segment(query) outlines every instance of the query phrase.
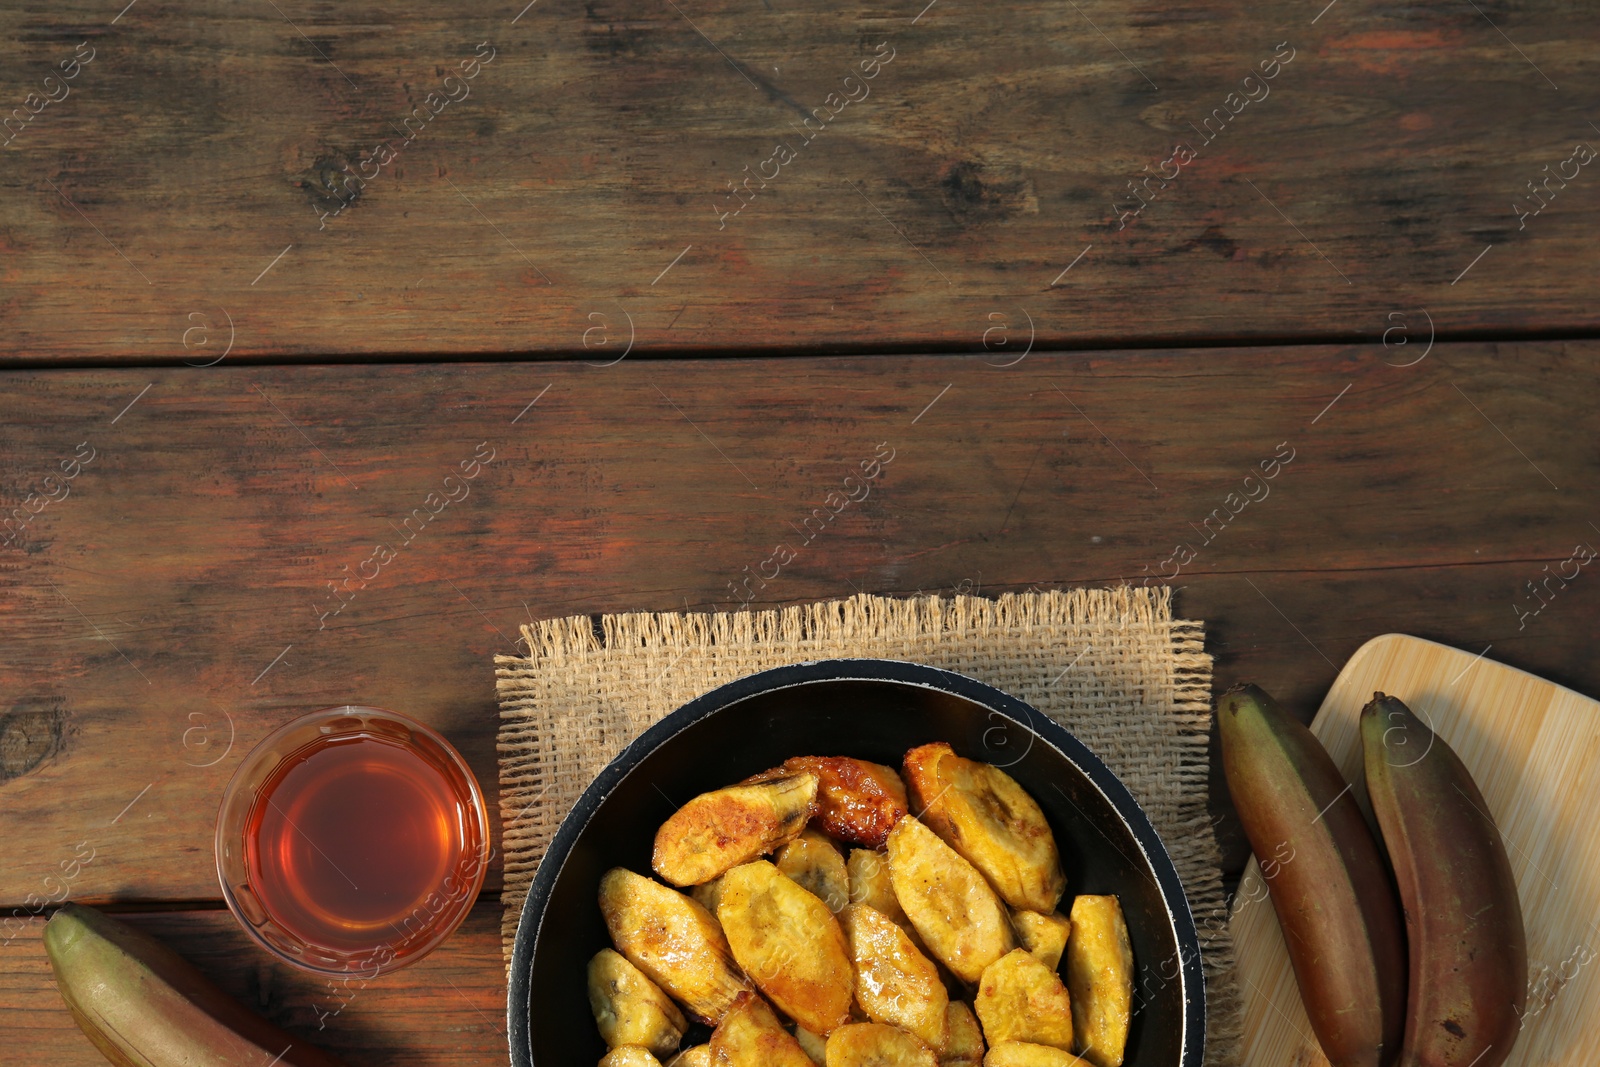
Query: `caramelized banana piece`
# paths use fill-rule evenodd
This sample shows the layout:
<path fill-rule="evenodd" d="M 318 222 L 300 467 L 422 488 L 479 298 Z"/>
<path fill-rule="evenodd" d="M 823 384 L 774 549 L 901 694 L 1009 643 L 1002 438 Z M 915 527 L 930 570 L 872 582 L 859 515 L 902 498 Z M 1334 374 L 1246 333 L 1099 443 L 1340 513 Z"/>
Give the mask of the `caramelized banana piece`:
<path fill-rule="evenodd" d="M 638 1046 L 621 1046 L 611 1050 L 599 1062 L 599 1067 L 661 1067 L 659 1062 L 649 1049 Z"/>
<path fill-rule="evenodd" d="M 1071 931 L 1071 919 L 1058 912 L 1047 914 L 1025 910 L 1012 910 L 1011 917 L 1013 927 L 1022 946 L 1053 971 L 1057 969 L 1068 942 Z"/>
<path fill-rule="evenodd" d="M 801 1026 L 797 1026 L 793 1035 L 812 1062 L 819 1067 L 824 1067 L 825 1057 L 826 1039 L 813 1033 Z"/>
<path fill-rule="evenodd" d="M 991 1046 L 983 1061 L 984 1067 L 1089 1067 L 1087 1062 L 1072 1054 L 1051 1046 L 1012 1041 Z"/>
<path fill-rule="evenodd" d="M 1005 901 L 1013 907 L 1045 913 L 1053 912 L 1066 886 L 1054 837 L 1039 805 L 1015 780 L 997 767 L 957 756 L 948 744 L 941 742 L 910 749 L 905 758 L 905 772 L 914 811 L 934 832 L 982 872 Z"/>
<path fill-rule="evenodd" d="M 857 1002 L 871 1021 L 891 1024 L 908 1031 L 936 1051 L 945 1047 L 948 1039 L 948 996 L 936 967 L 912 943 L 904 931 L 890 919 L 866 905 L 851 904 L 840 916 L 851 950 L 856 972 L 855 994 Z"/>
<path fill-rule="evenodd" d="M 609 1047 L 642 1046 L 661 1057 L 676 1050 L 687 1027 L 687 1021 L 674 1003 L 651 979 L 616 951 L 604 948 L 592 958 L 587 969 L 587 989 L 589 1002 L 603 1039 Z"/>
<path fill-rule="evenodd" d="M 815 825 L 828 835 L 843 841 L 880 849 L 895 823 L 909 811 L 905 784 L 893 768 L 848 757 L 791 757 L 780 767 L 756 776 L 757 779 L 779 774 L 815 773 L 819 779 L 817 807 L 813 817 Z"/>
<path fill-rule="evenodd" d="M 948 1041 L 943 1051 L 939 1053 L 939 1067 L 981 1067 L 986 1050 L 985 1044 L 978 1020 L 970 1007 L 963 1001 L 951 1001 L 947 1009 Z"/>
<path fill-rule="evenodd" d="M 702 1021 L 713 1024 L 722 1018 L 740 992 L 749 989 L 749 983 L 736 969 L 732 952 L 716 920 L 690 897 L 620 867 L 611 869 L 601 880 L 598 903 L 614 944 L 623 956 Z"/>
<path fill-rule="evenodd" d="M 1131 943 L 1117 896 L 1079 896 L 1074 899 L 1071 911 L 1072 931 L 1066 954 L 1066 970 L 1080 1055 L 1097 1067 L 1121 1067 L 1132 1013 L 1133 967 Z"/>
<path fill-rule="evenodd" d="M 713 1067 L 714 1062 L 709 1044 L 701 1044 L 682 1051 L 665 1065 L 667 1067 Z"/>
<path fill-rule="evenodd" d="M 688 894 L 714 917 L 715 917 L 721 894 L 722 876 L 718 876 L 707 882 L 691 887 Z"/>
<path fill-rule="evenodd" d="M 851 850 L 847 861 L 850 901 L 870 906 L 905 928 L 911 925 L 894 892 L 887 853 L 859 848 Z"/>
<path fill-rule="evenodd" d="M 764 860 L 738 866 L 725 875 L 718 915 L 735 960 L 765 996 L 797 1023 L 818 1034 L 826 1034 L 848 1020 L 853 997 L 854 977 L 846 937 L 826 904 Z"/>
<path fill-rule="evenodd" d="M 812 1067 L 812 1062 L 796 1040 L 784 1028 L 766 1002 L 758 995 L 746 992 L 742 994 L 714 1031 L 710 1040 L 710 1062 L 720 1067 Z"/>
<path fill-rule="evenodd" d="M 978 983 L 985 968 L 1016 946 L 1005 908 L 978 870 L 914 817 L 903 817 L 887 840 L 892 885 L 898 900 L 926 946 L 959 978 L 968 983 Z"/>
<path fill-rule="evenodd" d="M 846 862 L 832 842 L 823 834 L 809 829 L 781 848 L 774 860 L 777 868 L 825 903 L 833 913 L 838 914 L 849 901 L 849 883 Z"/>
<path fill-rule="evenodd" d="M 1022 1042 L 1051 1046 L 1070 1052 L 1073 1047 L 1073 1013 L 1067 989 L 1055 972 L 1026 950 L 1019 947 L 989 966 L 983 975 L 973 1004 L 985 1036 L 991 1047 L 1004 1042 Z"/>
<path fill-rule="evenodd" d="M 806 772 L 717 790 L 695 797 L 672 815 L 656 832 L 651 866 L 667 881 L 678 886 L 703 884 L 730 869 L 780 847 L 802 833 L 814 810 L 819 776 Z"/>
<path fill-rule="evenodd" d="M 905 1031 L 888 1024 L 869 1022 L 841 1026 L 829 1036 L 826 1048 L 826 1067 L 937 1067 L 937 1056 L 927 1045 Z"/>
<path fill-rule="evenodd" d="M 901 906 L 894 892 L 887 853 L 863 849 L 851 850 L 847 863 L 851 902 L 864 904 L 875 909 L 893 921 L 905 931 L 916 948 L 926 956 L 934 957 Z"/>

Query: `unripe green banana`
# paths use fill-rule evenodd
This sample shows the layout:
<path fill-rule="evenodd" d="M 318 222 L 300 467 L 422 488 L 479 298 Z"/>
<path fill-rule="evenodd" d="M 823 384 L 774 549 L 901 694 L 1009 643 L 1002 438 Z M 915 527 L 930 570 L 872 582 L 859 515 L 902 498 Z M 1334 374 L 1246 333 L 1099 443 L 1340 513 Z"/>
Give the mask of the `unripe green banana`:
<path fill-rule="evenodd" d="M 219 989 L 189 963 L 148 935 L 93 909 L 70 903 L 63 905 L 46 924 L 42 939 L 61 993 L 78 1025 L 110 1062 L 121 1067 L 263 1067 L 343 1067 L 340 1061 L 259 1018 Z"/>
<path fill-rule="evenodd" d="M 1502 839 L 1479 789 L 1457 755 L 1399 700 L 1380 693 L 1362 710 L 1361 727 L 1368 792 L 1398 881 L 1410 943 L 1409 1005 L 1401 1067 L 1499 1067 L 1518 1036 L 1527 990 L 1526 940 L 1520 901 Z"/>
<path fill-rule="evenodd" d="M 1221 695 L 1217 709 L 1225 774 L 1233 803 L 1265 875 L 1312 1030 L 1333 1067 L 1387 1067 L 1399 1054 L 1405 1009 L 1406 947 L 1397 896 L 1379 847 L 1342 775 L 1311 730 L 1280 709 L 1268 694 L 1253 685 L 1240 685 Z"/>

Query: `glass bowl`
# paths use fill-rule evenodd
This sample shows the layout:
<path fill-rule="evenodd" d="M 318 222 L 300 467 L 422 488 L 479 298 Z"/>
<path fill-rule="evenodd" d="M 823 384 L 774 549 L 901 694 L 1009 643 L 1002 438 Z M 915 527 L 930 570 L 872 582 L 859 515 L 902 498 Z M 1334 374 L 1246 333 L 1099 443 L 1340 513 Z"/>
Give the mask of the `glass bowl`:
<path fill-rule="evenodd" d="M 306 714 L 277 729 L 251 750 L 226 787 L 218 814 L 215 847 L 219 883 L 231 912 L 257 941 L 281 959 L 316 973 L 372 977 L 420 959 L 452 933 L 473 907 L 490 859 L 486 804 L 473 774 L 454 748 L 433 730 L 398 713 L 373 707 L 347 705 Z"/>

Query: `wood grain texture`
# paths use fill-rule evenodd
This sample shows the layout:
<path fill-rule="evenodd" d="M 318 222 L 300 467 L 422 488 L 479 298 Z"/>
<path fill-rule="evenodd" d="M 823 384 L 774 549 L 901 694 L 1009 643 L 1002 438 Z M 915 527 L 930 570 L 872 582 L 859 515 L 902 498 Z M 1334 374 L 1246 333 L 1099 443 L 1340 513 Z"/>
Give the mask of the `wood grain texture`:
<path fill-rule="evenodd" d="M 894 6 L 634 0 L 238 6 L 187 0 L 144 0 L 132 6 L 76 0 L 4 10 L 0 225 L 2 360 L 203 363 L 215 360 L 546 352 L 609 360 L 624 351 L 966 350 L 1014 353 L 1030 333 L 1041 348 L 1232 338 L 1378 338 L 1404 315 L 1445 335 L 1594 330 L 1600 176 L 1575 158 L 1577 144 L 1600 145 L 1590 114 L 1600 27 L 1579 0 L 1402 6 L 1376 2 L 1116 4 L 908 2 Z"/>
<path fill-rule="evenodd" d="M 1600 907 L 1600 886 L 1595 877 L 1600 851 L 1593 815 L 1600 802 L 1600 782 L 1592 772 L 1600 741 L 1600 702 L 1483 657 L 1395 633 L 1366 643 L 1341 671 L 1312 727 L 1350 781 L 1361 782 L 1360 710 L 1378 689 L 1400 698 L 1450 745 L 1474 777 L 1502 835 L 1518 887 L 1528 939 L 1530 997 L 1507 1067 L 1575 1067 L 1592 1062 L 1593 1019 L 1600 1008 L 1600 980 L 1591 964 L 1600 953 L 1600 937 L 1592 918 Z M 1310 1029 L 1259 867 L 1252 861 L 1244 877 L 1232 922 L 1245 1007 L 1244 1067 L 1274 1067 L 1289 1063 L 1328 1067 Z"/>
<path fill-rule="evenodd" d="M 343 983 L 297 971 L 257 949 L 226 910 L 167 911 L 119 916 L 170 945 L 226 991 L 275 1024 L 343 1058 L 352 1067 L 499 1064 L 506 1061 L 504 968 L 500 958 L 497 905 L 480 904 L 452 937 L 421 962 L 366 982 Z M 80 1032 L 59 995 L 40 938 L 44 920 L 35 917 L 21 934 L 0 949 L 0 1009 L 7 1011 L 6 1044 L 8 1062 L 69 1067 L 104 1067 L 105 1059 Z"/>
<path fill-rule="evenodd" d="M 1497 656 L 1583 690 L 1600 691 L 1588 573 L 1518 628 L 1525 582 L 1597 536 L 1585 499 L 1596 478 L 1596 409 L 1567 399 L 1595 391 L 1600 345 L 1441 346 L 1414 368 L 1386 367 L 1382 347 L 1265 349 L 1197 362 L 1193 352 L 1043 355 L 1000 370 L 973 356 L 624 364 L 602 370 L 574 364 L 246 368 L 13 372 L 0 377 L 0 501 L 11 515 L 87 442 L 94 455 L 0 551 L 1 729 L 0 817 L 14 861 L 0 869 L 0 907 L 26 907 L 64 890 L 53 878 L 80 841 L 97 852 L 64 891 L 83 900 L 215 900 L 211 829 L 221 789 L 247 747 L 299 711 L 352 701 L 393 707 L 424 719 L 458 745 L 493 799 L 495 711 L 490 655 L 510 649 L 519 621 L 590 611 L 736 608 L 743 584 L 782 541 L 799 546 L 795 559 L 754 595 L 758 606 L 868 592 L 983 591 L 1159 578 L 1179 541 L 1198 553 L 1174 578 L 1181 614 L 1206 619 L 1220 684 L 1252 678 L 1303 710 L 1313 707 L 1344 660 L 1372 634 L 1402 629 Z M 825 521 L 828 496 L 883 442 L 895 453 L 866 498 Z M 486 447 L 494 453 L 469 482 L 444 482 L 450 474 Z M 1226 499 L 1250 483 L 1269 494 L 1232 515 Z M 1294 453 L 1269 481 L 1244 482 L 1264 459 Z M 397 550 L 385 565 L 370 563 L 380 542 Z"/>

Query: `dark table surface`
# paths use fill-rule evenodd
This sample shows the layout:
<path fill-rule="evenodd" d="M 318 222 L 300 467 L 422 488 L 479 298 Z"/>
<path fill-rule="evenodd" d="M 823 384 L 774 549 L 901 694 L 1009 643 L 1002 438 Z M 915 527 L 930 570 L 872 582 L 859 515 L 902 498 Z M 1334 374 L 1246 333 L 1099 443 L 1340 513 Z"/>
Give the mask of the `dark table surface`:
<path fill-rule="evenodd" d="M 450 5 L 204 4 L 142 0 L 0 8 L 0 145 L 0 819 L 9 858 L 0 867 L 0 1003 L 10 1059 L 25 1064 L 98 1064 L 55 992 L 38 938 L 47 899 L 65 895 L 129 913 L 275 1020 L 362 1065 L 498 1063 L 504 1054 L 497 867 L 464 928 L 428 960 L 362 987 L 295 974 L 252 948 L 219 902 L 210 839 L 219 790 L 248 746 L 298 711 L 353 700 L 405 709 L 446 733 L 494 794 L 496 713 L 490 657 L 513 649 L 519 623 L 571 613 L 736 607 L 731 585 L 879 441 L 898 450 L 875 491 L 759 595 L 755 607 L 853 594 L 988 593 L 1128 581 L 1171 584 L 1179 614 L 1206 620 L 1218 686 L 1254 679 L 1308 717 L 1349 653 L 1384 631 L 1427 636 L 1600 694 L 1592 578 L 1535 596 L 1546 569 L 1600 539 L 1597 305 L 1596 24 L 1578 4 L 1313 4 L 913 3 L 903 9 L 623 0 Z M 336 616 L 328 592 L 475 453 L 483 473 Z M 1283 463 L 1265 498 L 1241 502 L 1243 477 L 1274 456 Z M 45 880 L 80 841 L 95 853 L 70 886 Z M 1245 861 L 1222 794 L 1212 791 L 1232 871 Z"/>

